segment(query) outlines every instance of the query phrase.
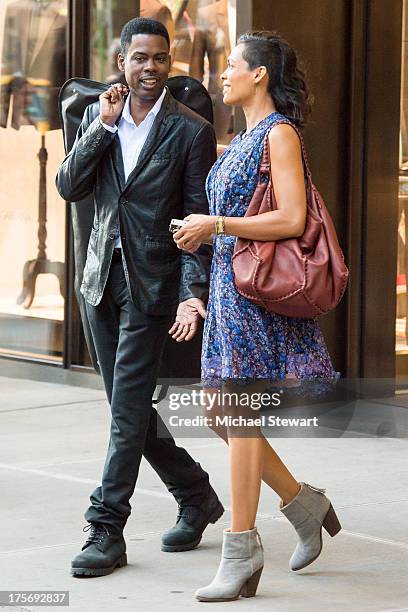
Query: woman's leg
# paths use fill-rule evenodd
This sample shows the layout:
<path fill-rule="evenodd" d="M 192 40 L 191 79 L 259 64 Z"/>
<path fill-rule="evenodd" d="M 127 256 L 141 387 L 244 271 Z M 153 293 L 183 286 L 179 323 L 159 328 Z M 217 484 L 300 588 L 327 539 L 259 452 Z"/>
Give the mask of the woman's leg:
<path fill-rule="evenodd" d="M 212 409 L 206 412 L 207 416 L 212 417 L 213 424 L 211 428 L 222 439 L 229 445 L 231 440 L 244 442 L 254 440 L 258 441 L 259 445 L 255 444 L 251 452 L 254 452 L 254 456 L 258 456 L 260 451 L 259 446 L 262 448 L 263 457 L 262 462 L 262 480 L 276 492 L 282 500 L 283 504 L 286 504 L 296 496 L 300 489 L 300 485 L 283 462 L 279 456 L 259 430 L 258 431 L 256 438 L 240 438 L 234 435 L 229 438 L 227 426 L 216 425 L 216 416 L 223 416 L 225 407 L 216 403 L 211 403 Z M 239 462 L 234 459 L 241 452 L 246 453 L 251 447 L 234 443 L 234 450 L 230 449 L 231 471 L 233 464 L 237 465 L 239 470 Z M 212 389 L 208 388 L 204 390 L 208 396 L 219 393 L 219 389 Z M 255 500 L 256 493 L 253 494 Z"/>
<path fill-rule="evenodd" d="M 229 445 L 232 507 L 231 526 L 223 532 L 223 541 L 221 561 L 215 576 L 211 583 L 196 592 L 196 598 L 201 601 L 229 601 L 237 599 L 240 595 L 251 597 L 255 595 L 264 564 L 264 557 L 260 536 L 255 525 L 260 489 L 263 464 L 263 441 L 258 428 L 249 429 L 241 423 L 242 417 L 253 416 L 241 410 L 240 395 L 242 388 L 237 389 L 229 385 L 222 393 L 221 407 L 223 415 L 229 419 L 227 430 L 227 440 Z M 227 393 L 231 399 L 228 409 L 224 402 Z"/>
<path fill-rule="evenodd" d="M 232 515 L 231 532 L 241 532 L 251 530 L 255 527 L 262 478 L 264 458 L 264 449 L 263 438 L 260 428 L 251 424 L 251 420 L 258 415 L 251 408 L 251 403 L 249 399 L 252 393 L 256 393 L 260 385 L 238 386 L 232 382 L 223 387 L 222 401 L 225 415 L 235 419 L 234 423 L 229 423 L 227 430 L 230 460 L 230 472 Z M 245 419 L 245 424 L 237 423 L 236 419 Z"/>
<path fill-rule="evenodd" d="M 217 417 L 235 417 L 239 416 L 254 417 L 253 411 L 240 408 L 239 399 L 243 389 L 231 384 L 220 389 L 208 388 L 204 390 L 207 398 L 207 404 L 212 406 L 212 410 L 206 410 L 206 414 L 212 419 L 212 428 L 229 446 L 232 514 L 231 531 L 240 532 L 249 530 L 254 527 L 259 499 L 262 476 L 264 453 L 263 437 L 260 433 L 259 428 L 232 426 L 228 427 L 217 424 Z M 214 401 L 214 397 L 221 400 L 220 402 Z"/>
<path fill-rule="evenodd" d="M 246 531 L 252 529 L 255 525 L 260 492 L 260 488 L 262 476 L 264 453 L 262 438 L 258 436 L 250 437 L 240 437 L 239 432 L 233 432 L 229 439 L 231 490 L 232 516 L 231 527 L 231 531 L 236 532 Z"/>
<path fill-rule="evenodd" d="M 262 437 L 263 445 L 264 460 L 263 465 L 262 480 L 276 492 L 280 497 L 285 505 L 296 496 L 300 489 L 300 484 L 293 476 L 266 438 Z"/>

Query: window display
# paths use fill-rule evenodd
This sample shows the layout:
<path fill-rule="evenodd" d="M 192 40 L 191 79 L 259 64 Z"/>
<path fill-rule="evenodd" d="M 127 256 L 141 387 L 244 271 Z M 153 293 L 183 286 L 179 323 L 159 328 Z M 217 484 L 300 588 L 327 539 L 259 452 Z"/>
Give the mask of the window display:
<path fill-rule="evenodd" d="M 59 90 L 66 77 L 67 0 L 0 0 L 0 43 L 1 55 L 0 78 L 0 155 L 1 178 L 0 182 L 1 220 L 0 257 L 4 264 L 0 278 L 0 317 L 2 322 L 0 334 L 0 352 L 59 360 L 62 356 L 62 332 L 64 313 L 65 253 L 65 206 L 59 197 L 54 185 L 55 171 L 64 154 L 58 114 L 58 98 Z"/>
<path fill-rule="evenodd" d="M 408 209 L 408 134 L 407 130 L 408 114 L 408 31 L 407 22 L 408 14 L 407 0 L 404 0 L 403 7 L 402 57 L 401 70 L 401 103 L 400 126 L 400 158 L 399 181 L 399 210 L 398 243 L 397 275 L 396 282 L 397 305 L 396 320 L 396 355 L 408 354 L 408 320 L 407 315 L 408 307 L 408 299 L 406 278 L 408 271 L 408 225 L 407 221 Z"/>
<path fill-rule="evenodd" d="M 97 80 L 110 82 L 121 81 L 122 75 L 118 72 L 116 59 L 120 49 L 120 31 L 126 20 L 136 16 L 147 17 L 159 20 L 168 28 L 171 41 L 172 69 L 171 76 L 188 75 L 197 79 L 205 85 L 212 99 L 214 112 L 214 124 L 219 144 L 228 144 L 234 135 L 232 110 L 223 104 L 220 76 L 226 67 L 228 55 L 236 40 L 236 0 L 140 0 L 140 10 L 136 10 L 134 15 L 128 15 L 134 2 L 115 3 L 110 0 L 92 0 L 92 30 L 94 34 L 91 47 L 91 77 Z M 119 17 L 124 14 L 123 22 Z"/>

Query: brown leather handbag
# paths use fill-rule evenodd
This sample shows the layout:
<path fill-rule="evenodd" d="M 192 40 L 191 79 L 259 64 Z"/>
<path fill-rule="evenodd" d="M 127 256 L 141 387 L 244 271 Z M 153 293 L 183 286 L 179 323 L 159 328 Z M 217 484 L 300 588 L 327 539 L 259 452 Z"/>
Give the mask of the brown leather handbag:
<path fill-rule="evenodd" d="M 322 198 L 313 184 L 302 137 L 298 129 L 288 120 L 279 120 L 272 126 L 282 123 L 287 123 L 295 129 L 300 139 L 304 166 L 307 201 L 307 215 L 305 231 L 301 237 L 284 239 L 269 242 L 237 238 L 232 261 L 236 289 L 242 295 L 268 311 L 291 317 L 313 318 L 325 314 L 336 307 L 345 292 L 349 275 L 332 220 Z M 245 216 L 253 216 L 278 209 L 271 178 L 268 133 L 266 136 L 257 185 Z"/>

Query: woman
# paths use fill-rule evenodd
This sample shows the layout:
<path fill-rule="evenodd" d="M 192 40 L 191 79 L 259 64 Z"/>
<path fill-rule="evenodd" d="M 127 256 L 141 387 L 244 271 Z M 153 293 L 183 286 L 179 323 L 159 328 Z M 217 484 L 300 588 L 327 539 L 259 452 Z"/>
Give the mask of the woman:
<path fill-rule="evenodd" d="M 284 118 L 303 128 L 310 110 L 307 88 L 294 51 L 276 32 L 255 32 L 241 37 L 230 55 L 227 68 L 222 75 L 224 103 L 242 107 L 246 117 L 247 131 L 238 135 L 212 168 L 206 183 L 211 215 L 190 215 L 185 226 L 174 235 L 179 248 L 194 252 L 202 243 L 214 242 L 214 255 L 211 274 L 210 293 L 204 332 L 202 359 L 202 381 L 208 393 L 217 393 L 219 389 L 251 392 L 265 387 L 270 381 L 294 378 L 299 382 L 320 379 L 335 382 L 340 375 L 333 368 L 317 320 L 288 317 L 268 312 L 240 295 L 235 289 L 232 268 L 232 256 L 236 237 L 268 241 L 302 236 L 306 219 L 306 194 L 300 142 L 295 130 L 288 124 L 273 125 Z M 265 481 L 281 498 L 280 509 L 296 529 L 300 541 L 290 561 L 291 570 L 301 569 L 316 559 L 322 548 L 322 525 L 332 536 L 340 530 L 340 525 L 325 491 L 297 481 L 259 431 L 241 435 L 231 428 L 216 431 L 230 444 L 232 519 L 230 529 L 224 531 L 222 558 L 214 580 L 207 586 L 198 590 L 195 596 L 201 601 L 227 601 L 255 595 L 263 565 L 263 549 L 255 524 L 261 480 Z M 256 187 L 265 137 L 269 140 L 271 171 L 278 210 L 249 218 L 243 217 Z M 188 330 L 177 329 L 176 336 L 186 335 Z"/>

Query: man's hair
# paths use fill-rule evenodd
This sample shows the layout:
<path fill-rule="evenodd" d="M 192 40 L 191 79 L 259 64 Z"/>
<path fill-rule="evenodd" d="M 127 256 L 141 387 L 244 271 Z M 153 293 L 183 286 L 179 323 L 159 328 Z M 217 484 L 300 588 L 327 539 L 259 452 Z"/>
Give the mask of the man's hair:
<path fill-rule="evenodd" d="M 125 24 L 121 33 L 121 43 L 122 53 L 126 54 L 134 35 L 141 34 L 149 34 L 162 36 L 166 41 L 169 48 L 170 48 L 170 41 L 169 34 L 165 26 L 160 22 L 156 20 L 147 18 L 134 18 Z"/>

